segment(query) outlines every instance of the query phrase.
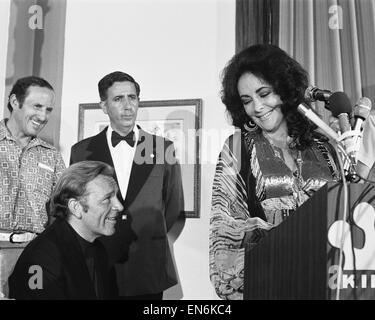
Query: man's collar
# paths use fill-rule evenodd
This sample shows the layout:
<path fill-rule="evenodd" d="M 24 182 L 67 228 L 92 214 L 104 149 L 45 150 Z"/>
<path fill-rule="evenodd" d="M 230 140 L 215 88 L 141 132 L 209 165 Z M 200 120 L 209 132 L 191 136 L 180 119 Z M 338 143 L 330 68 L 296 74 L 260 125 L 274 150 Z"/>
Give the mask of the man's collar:
<path fill-rule="evenodd" d="M 4 140 L 2 139 L 6 138 L 10 140 L 15 140 L 13 136 L 11 134 L 6 125 L 6 121 L 8 121 L 8 119 L 7 118 L 0 121 L 0 140 Z"/>
<path fill-rule="evenodd" d="M 138 125 L 134 125 L 134 127 L 133 128 L 135 141 L 138 141 L 139 137 L 139 129 Z M 114 131 L 111 126 L 112 125 L 109 125 L 107 131 L 107 140 L 110 141 L 111 141 L 112 132 Z"/>
<path fill-rule="evenodd" d="M 92 242 L 90 242 L 83 238 L 67 220 L 63 218 L 58 218 L 62 223 L 66 224 L 71 231 L 74 235 L 77 240 L 78 244 L 79 242 L 79 247 L 81 248 L 83 253 L 85 257 L 87 257 L 87 253 L 90 248 L 95 248 L 97 245 L 97 239 L 96 239 Z"/>
<path fill-rule="evenodd" d="M 0 121 L 0 141 L 4 140 L 5 139 L 16 141 L 15 137 L 13 137 L 13 136 L 9 130 L 6 125 L 7 118 L 6 118 Z M 51 148 L 55 148 L 53 146 L 41 139 L 37 137 L 32 137 L 27 146 L 28 147 L 32 147 L 40 145 L 46 148 L 53 149 Z"/>

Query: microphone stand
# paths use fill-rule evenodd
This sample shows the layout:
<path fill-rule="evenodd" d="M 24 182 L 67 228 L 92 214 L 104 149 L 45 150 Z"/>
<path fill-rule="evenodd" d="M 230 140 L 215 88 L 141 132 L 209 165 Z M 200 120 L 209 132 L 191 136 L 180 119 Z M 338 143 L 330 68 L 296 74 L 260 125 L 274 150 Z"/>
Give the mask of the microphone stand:
<path fill-rule="evenodd" d="M 341 219 L 343 221 L 347 221 L 349 212 L 348 211 L 348 182 L 357 182 L 357 175 L 354 167 L 356 159 L 355 158 L 355 145 L 354 148 L 354 155 L 352 150 L 346 150 L 342 140 L 346 139 L 350 135 L 349 130 L 340 136 L 318 117 L 309 107 L 302 103 L 297 108 L 297 110 L 321 129 L 322 129 L 326 136 L 330 138 L 334 141 L 334 145 L 338 157 L 339 167 L 341 173 L 343 188 L 343 200 L 344 202 Z M 343 254 L 344 240 L 345 236 L 344 223 L 342 223 L 342 227 L 340 231 L 341 235 L 341 240 L 339 254 L 339 269 L 337 281 L 336 300 L 340 300 L 340 292 L 342 285 L 342 276 Z"/>
<path fill-rule="evenodd" d="M 357 174 L 355 166 L 357 165 L 356 155 L 358 151 L 356 148 L 360 146 L 355 143 L 349 144 L 349 146 L 344 144 L 344 140 L 348 139 L 352 139 L 352 141 L 357 141 L 361 134 L 359 134 L 352 130 L 348 131 L 341 135 L 339 137 L 336 141 L 338 148 L 338 154 L 341 158 L 343 165 L 345 181 L 357 183 L 361 180 L 361 177 Z"/>
<path fill-rule="evenodd" d="M 346 180 L 349 182 L 354 183 L 358 183 L 361 179 L 361 178 L 357 173 L 353 167 L 351 167 L 351 168 L 347 173 L 345 176 Z"/>

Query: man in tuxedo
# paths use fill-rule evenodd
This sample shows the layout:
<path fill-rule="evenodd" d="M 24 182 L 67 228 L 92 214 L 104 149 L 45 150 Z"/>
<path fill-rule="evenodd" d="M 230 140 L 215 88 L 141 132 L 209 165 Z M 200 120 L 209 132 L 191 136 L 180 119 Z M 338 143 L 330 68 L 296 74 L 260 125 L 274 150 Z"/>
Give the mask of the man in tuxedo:
<path fill-rule="evenodd" d="M 57 220 L 36 238 L 30 242 L 22 253 L 9 280 L 9 297 L 17 299 L 102 299 L 110 298 L 115 289 L 114 275 L 111 277 L 107 254 L 102 244 L 96 240 L 100 236 L 109 236 L 115 233 L 116 216 L 124 209 L 117 197 L 118 187 L 113 177 L 114 169 L 107 164 L 96 161 L 85 161 L 74 165 L 65 170 L 58 181 L 51 199 L 50 210 Z"/>
<path fill-rule="evenodd" d="M 72 147 L 70 163 L 74 163 L 85 160 L 99 160 L 109 164 L 115 168 L 115 176 L 119 186 L 119 194 L 124 210 L 120 216 L 114 236 L 101 239 L 109 254 L 110 259 L 115 265 L 119 298 L 126 299 L 162 300 L 163 291 L 177 283 L 177 278 L 171 255 L 167 234 L 177 219 L 183 211 L 183 201 L 180 165 L 176 161 L 173 143 L 161 137 L 149 134 L 135 124 L 139 104 L 140 86 L 130 75 L 117 71 L 104 76 L 99 82 L 98 86 L 100 98 L 100 105 L 104 113 L 109 116 L 110 125 L 97 135 L 79 142 Z"/>

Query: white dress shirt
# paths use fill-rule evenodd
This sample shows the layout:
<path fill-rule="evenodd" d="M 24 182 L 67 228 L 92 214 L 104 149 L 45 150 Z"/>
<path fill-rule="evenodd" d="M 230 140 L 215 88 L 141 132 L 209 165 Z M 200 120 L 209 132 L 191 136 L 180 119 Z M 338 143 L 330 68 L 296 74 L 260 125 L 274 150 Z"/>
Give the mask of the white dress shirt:
<path fill-rule="evenodd" d="M 112 134 L 113 130 L 109 124 L 107 132 L 107 141 L 113 162 L 118 182 L 122 197 L 125 199 L 128 187 L 132 166 L 136 148 L 137 143 L 139 136 L 139 128 L 135 125 L 133 129 L 136 143 L 132 148 L 126 141 L 121 141 L 114 147 L 112 146 L 111 139 Z"/>

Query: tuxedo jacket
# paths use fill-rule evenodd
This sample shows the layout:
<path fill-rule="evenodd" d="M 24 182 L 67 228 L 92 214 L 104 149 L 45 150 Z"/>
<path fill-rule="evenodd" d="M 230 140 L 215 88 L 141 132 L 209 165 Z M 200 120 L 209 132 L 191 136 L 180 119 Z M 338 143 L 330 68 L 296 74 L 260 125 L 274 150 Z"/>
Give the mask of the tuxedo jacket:
<path fill-rule="evenodd" d="M 122 195 L 119 189 L 118 197 L 124 207 L 123 211 L 118 217 L 115 235 L 108 237 L 104 237 L 100 239 L 107 250 L 110 260 L 115 266 L 119 296 L 129 296 L 151 294 L 161 292 L 177 283 L 177 278 L 168 242 L 167 234 L 183 210 L 183 200 L 181 174 L 181 169 L 175 158 L 173 143 L 161 137 L 149 134 L 140 128 L 139 137 L 136 148 L 126 195 Z M 106 136 L 107 128 L 97 135 L 78 142 L 71 149 L 70 164 L 85 160 L 94 160 L 104 162 L 114 167 Z M 116 181 L 118 172 L 114 174 Z"/>
<path fill-rule="evenodd" d="M 54 222 L 37 237 L 28 244 L 22 253 L 16 264 L 12 274 L 9 278 L 9 294 L 10 298 L 21 299 L 65 299 L 83 300 L 88 299 L 97 299 L 93 282 L 92 282 L 82 249 L 75 232 L 67 222 L 61 218 L 57 218 Z M 113 276 L 113 284 L 110 283 L 110 278 L 109 265 L 106 251 L 102 244 L 98 242 L 96 248 L 98 257 L 96 269 L 99 274 L 101 287 L 105 298 L 112 298 L 110 291 L 116 290 Z M 36 285 L 41 284 L 41 288 L 30 287 L 30 283 Z M 38 282 L 37 277 L 42 273 L 42 282 Z M 33 266 L 40 266 L 40 269 L 29 269 Z"/>

